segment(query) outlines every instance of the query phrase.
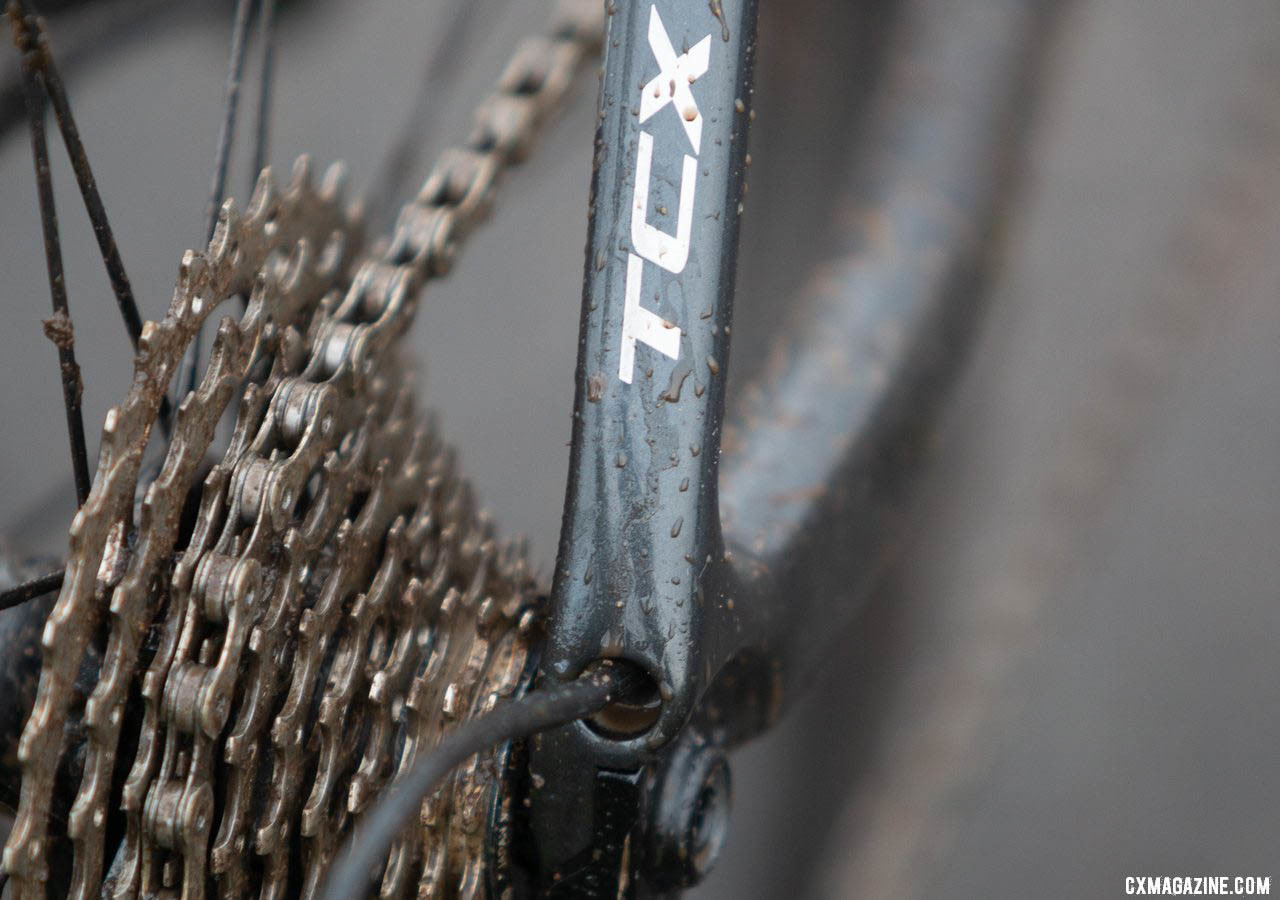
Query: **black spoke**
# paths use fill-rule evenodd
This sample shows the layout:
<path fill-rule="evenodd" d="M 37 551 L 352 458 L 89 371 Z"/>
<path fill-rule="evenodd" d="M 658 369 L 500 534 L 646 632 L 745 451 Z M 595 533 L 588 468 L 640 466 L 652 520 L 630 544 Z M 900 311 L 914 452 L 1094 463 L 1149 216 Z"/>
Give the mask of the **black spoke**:
<path fill-rule="evenodd" d="M 260 0 L 259 39 L 262 44 L 259 87 L 255 133 L 253 165 L 250 174 L 249 191 L 251 196 L 260 172 L 268 163 L 270 136 L 270 123 L 275 57 L 275 0 Z"/>
<path fill-rule="evenodd" d="M 135 350 L 141 335 L 142 321 L 130 283 L 109 223 L 104 205 L 67 98 L 65 88 L 48 47 L 43 27 L 38 25 L 40 46 L 40 70 L 55 118 L 80 189 L 119 308 Z"/>
<path fill-rule="evenodd" d="M 230 152 L 234 137 L 240 88 L 244 65 L 244 53 L 254 0 L 237 0 L 229 54 L 227 78 L 224 91 L 223 117 L 220 125 L 209 201 L 206 213 L 206 242 L 212 239 L 217 223 L 219 211 L 225 195 L 225 189 L 230 160 Z"/>
<path fill-rule="evenodd" d="M 503 703 L 492 710 L 460 725 L 416 761 L 410 770 L 386 788 L 362 821 L 361 827 L 349 837 L 328 878 L 321 897 L 325 900 L 362 896 L 368 886 L 370 872 L 418 810 L 423 800 L 452 769 L 486 748 L 584 718 L 602 709 L 617 698 L 628 698 L 642 683 L 636 669 L 607 667 L 566 684 L 544 688 Z"/>
<path fill-rule="evenodd" d="M 224 197 L 230 160 L 230 151 L 234 136 L 239 95 L 243 73 L 246 41 L 254 4 L 252 0 L 237 0 L 229 54 L 227 78 L 224 93 L 223 117 L 220 125 L 209 201 L 206 218 L 206 244 L 212 239 Z M 179 380 L 179 390 L 194 391 L 197 383 L 202 340 L 201 331 L 197 329 L 184 365 L 185 370 Z"/>
<path fill-rule="evenodd" d="M 73 8 L 51 9 L 47 2 L 41 3 L 42 16 L 66 12 L 59 22 L 59 53 L 64 70 L 73 71 L 110 54 L 127 54 L 130 45 L 153 36 L 153 28 L 172 26 L 206 4 L 193 0 L 78 0 Z M 5 71 L 0 84 L 0 137 L 26 120 L 20 73 Z"/>
<path fill-rule="evenodd" d="M 65 87 L 49 47 L 43 23 L 36 20 L 38 51 L 36 57 L 40 79 L 43 83 L 79 187 L 119 309 L 133 348 L 137 352 L 142 330 L 142 321 L 135 297 L 108 219 L 106 211 L 70 106 Z M 170 405 L 167 398 L 162 398 L 158 419 L 166 438 L 169 431 Z M 15 6 L 22 10 L 21 0 L 15 0 Z"/>
<path fill-rule="evenodd" d="M 28 18 L 23 16 L 19 3 L 11 2 L 8 11 L 15 24 L 14 37 L 22 57 L 22 73 L 25 102 L 27 106 L 53 314 L 45 323 L 45 333 L 57 347 L 78 506 L 88 497 L 90 483 L 84 427 L 81 406 L 83 386 L 74 351 L 74 332 L 68 303 L 44 123 L 45 97 L 40 88 L 37 74 L 41 52 Z"/>
<path fill-rule="evenodd" d="M 65 571 L 58 570 L 22 583 L 0 592 L 0 611 L 6 610 L 60 589 L 64 580 Z"/>
<path fill-rule="evenodd" d="M 411 113 L 384 157 L 374 178 L 366 206 L 371 224 L 388 217 L 407 181 L 413 174 L 429 144 L 430 126 L 437 111 L 436 98 L 449 96 L 460 69 L 477 9 L 483 0 L 452 0 L 448 13 L 449 20 L 440 40 L 432 48 L 426 60 Z"/>

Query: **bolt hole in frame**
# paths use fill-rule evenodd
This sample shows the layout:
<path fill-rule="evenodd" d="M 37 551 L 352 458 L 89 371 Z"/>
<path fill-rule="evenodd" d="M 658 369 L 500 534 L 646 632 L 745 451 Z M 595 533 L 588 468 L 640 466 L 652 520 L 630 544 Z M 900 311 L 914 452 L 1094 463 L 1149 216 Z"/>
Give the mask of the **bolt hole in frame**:
<path fill-rule="evenodd" d="M 1056 4 L 910 2 L 895 5 L 886 32 L 890 39 L 857 141 L 846 151 L 853 176 L 837 201 L 838 245 L 768 340 L 768 362 L 743 386 L 730 419 L 724 418 L 739 222 L 745 203 L 757 8 L 751 0 L 693 5 L 659 1 L 609 4 L 578 355 L 571 463 L 542 678 L 568 682 L 601 657 L 638 665 L 658 685 L 646 719 L 627 709 L 625 730 L 579 721 L 533 742 L 530 826 L 543 890 L 557 896 L 642 895 L 693 886 L 710 870 L 723 842 L 730 784 L 723 752 L 774 724 L 857 608 L 883 561 L 905 484 L 923 456 L 927 424 L 966 347 L 980 310 L 980 288 L 1005 177 L 1016 152 L 1035 61 Z"/>

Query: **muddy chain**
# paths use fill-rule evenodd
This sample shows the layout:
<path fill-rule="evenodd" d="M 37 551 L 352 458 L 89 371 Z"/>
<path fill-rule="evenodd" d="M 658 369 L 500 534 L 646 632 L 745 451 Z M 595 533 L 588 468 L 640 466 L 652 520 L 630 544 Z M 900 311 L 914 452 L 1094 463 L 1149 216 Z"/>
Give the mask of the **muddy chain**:
<path fill-rule="evenodd" d="M 447 273 L 464 238 L 488 211 L 499 176 L 528 153 L 537 131 L 602 38 L 601 5 L 595 0 L 561 0 L 546 36 L 525 38 L 478 115 L 467 143 L 446 152 L 386 239 L 362 253 L 359 214 L 343 208 L 335 169 L 315 189 L 305 159 L 282 191 L 264 174 L 243 216 L 228 201 L 207 251 L 187 253 L 168 315 L 144 327 L 130 393 L 106 418 L 95 485 L 71 525 L 65 582 L 42 635 L 44 662 L 35 706 L 21 739 L 22 799 L 2 861 L 20 898 L 44 897 L 50 848 L 61 838 L 53 818 L 55 784 L 68 780 L 76 795 L 64 828 L 72 849 L 71 896 L 203 896 L 211 887 L 223 897 L 314 895 L 338 848 L 381 788 L 456 725 L 525 686 L 538 615 L 534 584 L 520 546 L 498 546 L 445 447 L 417 408 L 400 345 L 426 280 Z M 501 791 L 493 753 L 470 761 L 423 804 L 419 827 L 395 845 L 375 887 L 382 896 L 474 896 L 486 893 L 486 830 Z M 238 297 L 248 297 L 243 316 L 222 318 L 201 384 L 179 404 L 170 441 L 154 476 L 143 462 L 163 397 L 197 329 Z M 104 661 L 82 715 L 72 707 L 76 677 L 91 645 L 105 643 Z M 84 747 L 66 747 L 65 728 L 80 714 L 87 734 Z M 111 808 L 120 779 L 124 839 L 107 846 L 121 812 Z M 220 460 L 210 456 L 221 422 L 231 435 Z"/>

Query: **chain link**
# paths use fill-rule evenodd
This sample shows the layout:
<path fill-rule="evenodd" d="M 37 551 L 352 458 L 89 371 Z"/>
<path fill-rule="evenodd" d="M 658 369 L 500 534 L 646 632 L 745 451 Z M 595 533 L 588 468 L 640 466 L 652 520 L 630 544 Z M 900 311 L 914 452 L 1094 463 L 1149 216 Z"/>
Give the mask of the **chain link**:
<path fill-rule="evenodd" d="M 66 581 L 43 634 L 45 660 L 37 702 L 22 738 L 23 797 L 3 861 L 20 898 L 43 896 L 53 793 L 71 709 L 72 685 L 88 647 L 105 636 L 107 648 L 98 683 L 85 707 L 84 764 L 66 830 L 74 849 L 70 896 L 203 896 L 211 884 L 223 897 L 314 895 L 339 845 L 382 786 L 451 728 L 523 687 L 537 624 L 534 583 L 519 546 L 498 546 L 445 447 L 414 405 L 412 375 L 399 349 L 425 282 L 448 272 L 464 239 L 489 210 L 500 175 L 527 155 L 537 132 L 601 37 L 602 15 L 596 0 L 560 2 L 546 37 L 527 38 L 518 48 L 464 145 L 446 152 L 387 239 L 360 257 L 360 222 L 341 206 L 336 174 L 314 190 L 305 161 L 280 194 L 264 176 L 243 217 L 228 203 L 207 252 L 187 254 L 168 316 L 144 328 L 130 396 L 108 414 L 95 486 L 71 527 Z M 394 847 L 380 879 L 380 895 L 482 896 L 486 832 L 499 781 L 493 754 L 480 754 L 424 802 L 420 828 Z M 135 508 L 143 457 L 161 400 L 190 340 L 215 308 L 241 294 L 250 298 L 241 320 L 222 319 L 203 380 L 180 406 L 163 465 Z M 105 845 L 112 783 L 129 732 L 137 742 L 120 797 L 126 835 L 108 864 Z M 221 461 L 206 461 L 220 422 L 234 414 L 235 425 Z M 199 496 L 193 525 L 184 526 L 184 509 Z"/>

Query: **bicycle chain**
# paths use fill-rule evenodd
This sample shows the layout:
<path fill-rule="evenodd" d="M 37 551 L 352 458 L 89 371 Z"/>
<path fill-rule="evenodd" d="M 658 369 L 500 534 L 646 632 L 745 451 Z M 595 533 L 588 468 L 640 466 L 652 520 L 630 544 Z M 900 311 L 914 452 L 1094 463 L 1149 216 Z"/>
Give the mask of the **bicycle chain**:
<path fill-rule="evenodd" d="M 98 683 L 84 709 L 84 767 L 66 830 L 75 851 L 70 896 L 202 896 L 210 885 L 222 896 L 314 894 L 339 845 L 380 789 L 451 728 L 524 686 L 539 611 L 522 547 L 498 546 L 430 421 L 418 414 L 399 346 L 426 280 L 447 273 L 465 236 L 488 211 L 499 175 L 527 155 L 533 138 L 603 34 L 600 5 L 592 0 L 560 0 L 547 37 L 527 37 L 514 54 L 464 146 L 446 151 L 413 203 L 404 206 L 392 236 L 359 257 L 359 215 L 341 210 L 336 175 L 314 191 L 305 161 L 279 196 L 265 175 L 242 218 L 228 202 L 207 252 L 186 254 L 168 316 L 144 328 L 130 394 L 107 415 L 94 489 L 72 524 L 65 582 L 42 637 L 45 656 L 37 702 L 21 739 L 22 796 L 3 861 L 20 898 L 43 896 L 52 799 L 76 675 L 90 643 L 107 643 Z M 420 828 L 393 847 L 379 887 L 381 896 L 400 896 L 416 881 L 420 897 L 484 894 L 485 831 L 499 781 L 491 753 L 475 757 L 423 804 Z M 181 403 L 163 464 L 135 507 L 143 456 L 162 398 L 193 336 L 213 310 L 233 296 L 250 297 L 241 320 L 222 319 L 202 384 Z M 123 728 L 136 729 L 137 748 L 120 796 L 125 835 L 103 880 L 112 780 Z M 191 536 L 179 550 L 183 516 L 220 422 L 236 413 L 228 449 L 204 477 Z"/>

